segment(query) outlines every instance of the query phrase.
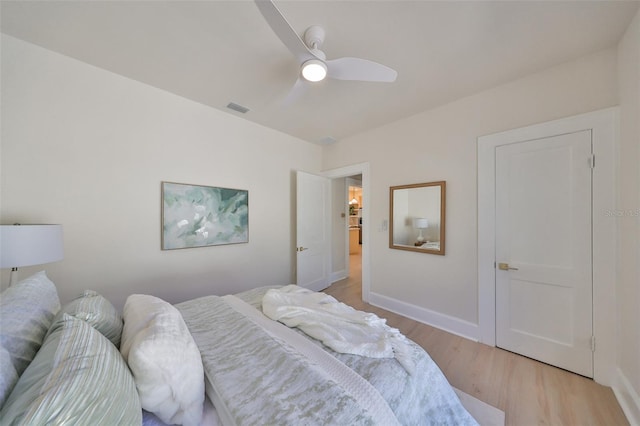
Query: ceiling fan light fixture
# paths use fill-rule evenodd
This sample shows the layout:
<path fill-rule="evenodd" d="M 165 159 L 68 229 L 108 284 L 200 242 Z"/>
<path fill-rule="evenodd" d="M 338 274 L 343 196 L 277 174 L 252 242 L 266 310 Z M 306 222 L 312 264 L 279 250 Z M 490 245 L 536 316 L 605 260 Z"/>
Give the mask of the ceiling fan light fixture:
<path fill-rule="evenodd" d="M 317 82 L 322 80 L 326 77 L 327 73 L 327 68 L 326 64 L 322 61 L 317 59 L 312 59 L 303 63 L 301 72 L 304 79 L 311 82 Z"/>

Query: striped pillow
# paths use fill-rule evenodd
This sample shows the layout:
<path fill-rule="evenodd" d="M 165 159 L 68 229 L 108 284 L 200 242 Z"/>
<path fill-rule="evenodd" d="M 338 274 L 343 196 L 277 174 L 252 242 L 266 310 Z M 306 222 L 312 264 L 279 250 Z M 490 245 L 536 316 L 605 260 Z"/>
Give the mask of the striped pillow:
<path fill-rule="evenodd" d="M 53 322 L 59 321 L 63 314 L 65 313 L 85 321 L 94 328 L 106 337 L 118 348 L 120 344 L 123 326 L 123 321 L 121 316 L 112 304 L 108 300 L 98 293 L 92 290 L 85 290 L 75 299 L 65 304 L 55 318 Z"/>
<path fill-rule="evenodd" d="M 55 285 L 48 278 L 44 271 L 33 275 L 6 289 L 0 296 L 0 408 L 15 385 L 19 376 L 23 373 L 35 356 L 42 343 L 55 315 L 60 310 L 60 303 Z"/>
<path fill-rule="evenodd" d="M 141 408 L 133 378 L 123 358 L 112 343 L 85 322 L 64 313 L 61 320 L 57 323 L 31 364 L 20 378 L 0 414 L 3 424 L 110 424 L 141 424 L 142 420 Z"/>
<path fill-rule="evenodd" d="M 4 347 L 0 345 L 0 409 L 4 404 L 5 400 L 7 399 L 18 380 L 19 376 L 12 362 L 11 355 Z"/>

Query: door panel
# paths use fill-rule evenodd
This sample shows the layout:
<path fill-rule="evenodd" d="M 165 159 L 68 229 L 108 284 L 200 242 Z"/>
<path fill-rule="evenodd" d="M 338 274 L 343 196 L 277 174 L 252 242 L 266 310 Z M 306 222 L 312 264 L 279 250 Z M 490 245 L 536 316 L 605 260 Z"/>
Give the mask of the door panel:
<path fill-rule="evenodd" d="M 297 200 L 296 204 L 297 216 L 297 233 L 296 237 L 297 245 L 296 253 L 297 263 L 297 284 L 310 289 L 318 291 L 328 287 L 330 283 L 331 258 L 330 233 L 330 180 L 320 176 L 302 172 L 297 172 Z"/>
<path fill-rule="evenodd" d="M 509 287 L 510 327 L 512 331 L 531 336 L 539 336 L 552 342 L 567 345 L 572 345 L 572 335 L 571 322 L 567 321 L 556 322 L 555 318 L 562 318 L 565 314 L 571 317 L 573 310 L 572 292 L 568 287 L 557 285 L 549 285 L 532 281 L 512 279 Z M 544 300 L 544 311 L 545 315 L 541 316 L 539 305 L 530 303 L 537 299 Z"/>
<path fill-rule="evenodd" d="M 496 273 L 496 342 L 498 346 L 589 377 L 593 376 L 593 356 L 591 347 L 592 327 L 592 252 L 591 229 L 591 131 L 573 133 L 496 147 L 496 258 L 498 263 L 508 264 L 508 269 L 497 268 Z"/>

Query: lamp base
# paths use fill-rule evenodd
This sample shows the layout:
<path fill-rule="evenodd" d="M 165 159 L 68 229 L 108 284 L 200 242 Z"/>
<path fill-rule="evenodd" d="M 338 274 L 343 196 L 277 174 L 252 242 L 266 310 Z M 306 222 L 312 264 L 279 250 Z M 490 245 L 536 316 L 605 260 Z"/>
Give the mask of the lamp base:
<path fill-rule="evenodd" d="M 10 286 L 12 286 L 18 283 L 18 268 L 14 268 L 16 267 L 12 268 L 10 276 Z"/>

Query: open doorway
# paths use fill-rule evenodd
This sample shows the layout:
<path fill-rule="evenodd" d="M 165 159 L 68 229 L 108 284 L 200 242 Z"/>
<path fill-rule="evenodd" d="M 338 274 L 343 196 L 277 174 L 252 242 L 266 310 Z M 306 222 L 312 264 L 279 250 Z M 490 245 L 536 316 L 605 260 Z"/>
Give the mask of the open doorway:
<path fill-rule="evenodd" d="M 350 280 L 354 286 L 357 286 L 361 301 L 368 302 L 371 282 L 370 271 L 370 250 L 368 244 L 370 236 L 370 226 L 368 222 L 370 215 L 370 206 L 368 202 L 370 195 L 369 163 L 361 163 L 322 172 L 322 175 L 331 179 L 332 183 L 332 268 L 331 282 L 334 283 L 341 280 Z M 349 202 L 354 198 L 349 196 L 347 180 L 356 178 L 362 190 L 357 211 L 353 211 L 358 219 L 351 219 Z M 359 227 L 357 231 L 359 252 L 357 256 L 350 256 L 349 250 L 349 227 L 350 220 L 357 220 Z"/>
<path fill-rule="evenodd" d="M 340 293 L 344 295 L 348 294 L 349 300 L 358 303 L 363 300 L 363 261 L 366 244 L 365 231 L 366 231 L 365 206 L 366 201 L 364 195 L 362 173 L 345 176 L 331 178 L 332 198 L 332 211 L 331 218 L 332 235 L 331 264 L 332 270 L 331 285 L 335 288 L 339 288 Z"/>
<path fill-rule="evenodd" d="M 348 237 L 348 251 L 347 262 L 348 272 L 347 276 L 349 280 L 355 283 L 361 283 L 362 260 L 362 236 L 363 222 L 362 213 L 364 204 L 362 186 L 362 175 L 360 174 L 345 178 L 345 187 L 347 191 L 346 210 L 348 213 L 347 233 Z M 361 288 L 361 284 L 357 285 Z"/>

